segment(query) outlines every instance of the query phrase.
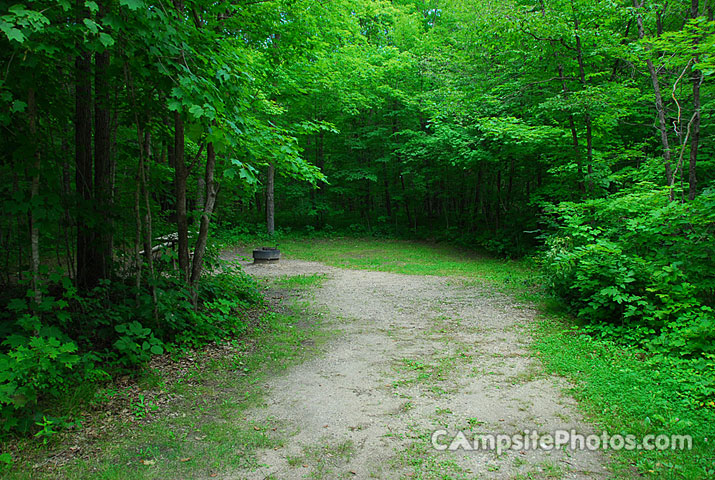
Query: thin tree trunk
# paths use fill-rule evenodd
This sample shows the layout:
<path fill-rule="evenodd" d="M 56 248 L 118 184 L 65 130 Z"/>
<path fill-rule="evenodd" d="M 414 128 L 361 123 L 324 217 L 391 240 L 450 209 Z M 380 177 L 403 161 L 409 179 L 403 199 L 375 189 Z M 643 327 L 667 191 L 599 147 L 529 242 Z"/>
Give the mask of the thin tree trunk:
<path fill-rule="evenodd" d="M 696 168 L 699 145 L 701 116 L 700 115 L 701 104 L 700 93 L 700 87 L 703 80 L 703 72 L 697 69 L 693 69 L 691 77 L 693 88 L 693 105 L 694 113 L 691 125 L 691 132 L 689 168 L 689 188 L 688 199 L 693 200 L 697 193 L 697 185 Z M 699 0 L 692 0 L 691 5 L 691 17 L 696 19 L 699 15 Z M 699 43 L 698 39 L 694 39 L 694 48 Z M 696 55 L 694 58 L 696 65 L 699 59 Z"/>
<path fill-rule="evenodd" d="M 24 229 L 22 223 L 22 215 L 16 215 L 17 231 L 17 260 L 16 279 L 19 283 L 22 279 L 22 275 L 24 267 L 24 242 L 22 237 Z M 17 171 L 13 170 L 13 195 L 19 195 L 19 180 Z"/>
<path fill-rule="evenodd" d="M 579 144 L 578 136 L 573 115 L 569 112 L 568 117 L 569 126 L 572 137 L 572 143 L 576 158 L 578 178 L 578 188 L 581 193 L 585 193 L 585 187 L 583 171 L 583 166 L 581 156 L 581 152 Z M 563 65 L 559 64 L 557 68 L 562 85 L 564 96 L 567 100 L 569 97 L 569 92 L 566 83 L 563 71 Z"/>
<path fill-rule="evenodd" d="M 111 153 L 111 126 L 109 84 L 107 71 L 110 59 L 109 51 L 95 54 L 95 106 L 94 157 L 94 206 L 100 219 L 111 216 L 112 206 Z M 110 271 L 112 251 L 112 230 L 103 224 L 97 231 L 92 250 L 95 254 L 95 262 L 94 269 L 98 278 L 108 278 Z"/>
<path fill-rule="evenodd" d="M 497 204 L 495 210 L 496 214 L 495 221 L 495 229 L 496 231 L 500 230 L 500 220 L 502 205 L 502 195 L 501 191 L 502 189 L 501 185 L 502 181 L 501 176 L 501 168 L 497 173 L 496 185 L 497 189 Z"/>
<path fill-rule="evenodd" d="M 83 51 L 75 59 L 76 72 L 75 85 L 75 151 L 76 173 L 76 186 L 79 204 L 77 218 L 77 276 L 76 280 L 79 287 L 83 289 L 93 288 L 97 283 L 96 272 L 93 264 L 94 220 L 89 210 L 91 205 L 93 186 L 92 163 L 92 129 L 91 110 L 92 98 L 91 75 L 91 57 L 89 53 Z"/>
<path fill-rule="evenodd" d="M 40 162 L 41 156 L 38 141 L 39 141 L 37 129 L 37 109 L 35 92 L 34 88 L 30 88 L 28 94 L 29 131 L 34 145 L 34 157 L 31 186 L 31 193 L 29 221 L 31 242 L 31 259 L 32 285 L 35 303 L 37 307 L 41 303 L 42 297 L 40 287 L 39 267 L 40 263 L 39 244 L 39 231 L 34 210 L 39 194 L 40 170 Z"/>
<path fill-rule="evenodd" d="M 72 218 L 70 213 L 71 187 L 70 165 L 69 158 L 70 156 L 68 143 L 64 135 L 61 141 L 62 165 L 63 221 L 64 227 L 63 231 L 64 235 L 66 260 L 69 274 L 71 278 L 75 278 L 75 260 L 73 248 L 73 243 L 71 239 L 73 234 L 72 230 L 73 224 Z"/>
<path fill-rule="evenodd" d="M 175 112 L 174 122 L 175 126 L 174 158 L 175 162 L 175 187 L 176 203 L 179 267 L 181 275 L 185 282 L 189 282 L 189 253 L 188 230 L 187 205 L 187 181 L 188 173 L 185 161 L 184 126 L 183 121 L 179 112 Z"/>
<path fill-rule="evenodd" d="M 587 190 L 590 192 L 593 190 L 593 181 L 591 177 L 593 170 L 592 126 L 592 122 L 590 114 L 587 112 L 584 116 L 584 121 L 586 128 L 586 134 L 587 152 L 586 156 L 587 170 L 589 177 L 587 182 L 588 186 Z M 578 17 L 574 10 L 574 28 L 576 32 L 575 39 L 576 50 L 578 66 L 579 66 L 579 77 L 582 88 L 586 88 L 585 67 L 585 63 L 583 57 L 583 52 L 580 34 L 579 33 L 579 24 Z"/>
<path fill-rule="evenodd" d="M 316 165 L 322 172 L 324 168 L 324 132 L 321 130 L 318 136 L 317 144 Z M 322 209 L 316 209 L 317 213 L 316 219 L 317 223 L 316 227 L 321 228 L 324 226 L 324 218 Z M 317 204 L 317 199 L 321 194 L 321 189 L 323 185 L 323 182 L 318 182 L 317 187 L 319 188 L 314 189 L 316 196 L 316 202 Z"/>
<path fill-rule="evenodd" d="M 140 165 L 139 169 L 141 177 L 141 185 L 142 195 L 144 199 L 144 245 L 145 259 L 147 263 L 149 271 L 150 289 L 152 296 L 153 314 L 155 325 L 158 326 L 158 303 L 155 272 L 153 263 L 152 240 L 153 239 L 151 205 L 148 186 L 147 186 L 149 175 L 149 161 L 151 154 L 151 132 L 147 129 L 144 133 L 144 137 L 143 146 L 141 143 L 141 129 L 137 123 L 137 132 L 140 143 Z"/>
<path fill-rule="evenodd" d="M 385 203 L 387 215 L 390 219 L 392 216 L 392 209 L 391 198 L 389 188 L 389 182 L 388 171 L 387 167 L 386 162 L 383 162 L 383 176 L 384 180 L 383 180 Z"/>
<path fill-rule="evenodd" d="M 668 128 L 665 114 L 665 110 L 659 83 L 658 74 L 651 59 L 647 57 L 646 62 L 650 74 L 655 96 L 655 103 L 663 152 L 665 171 L 667 184 L 670 189 L 669 197 L 672 202 L 674 196 L 673 188 L 674 178 L 671 163 L 671 151 L 668 136 Z M 633 0 L 634 7 L 639 11 L 637 15 L 637 22 L 639 39 L 643 39 L 645 35 L 642 13 L 640 12 L 643 8 L 645 0 Z"/>
<path fill-rule="evenodd" d="M 206 249 L 210 219 L 215 207 L 218 190 L 218 185 L 215 181 L 216 154 L 212 143 L 208 143 L 207 148 L 207 157 L 205 179 L 207 190 L 206 202 L 200 220 L 200 227 L 193 258 L 191 278 L 190 282 L 192 290 L 192 301 L 196 306 L 198 297 L 198 285 L 203 269 L 203 260 Z"/>
<path fill-rule="evenodd" d="M 135 181 L 134 203 L 135 223 L 134 254 L 135 254 L 135 281 L 136 293 L 135 291 L 137 305 L 139 305 L 142 279 L 142 259 L 141 255 L 142 237 L 142 220 L 140 203 L 141 189 L 141 169 L 142 167 L 141 160 L 136 172 Z"/>
<path fill-rule="evenodd" d="M 266 185 L 266 217 L 267 231 L 268 235 L 273 236 L 275 228 L 275 216 L 274 193 L 274 182 L 275 170 L 274 166 L 271 162 L 268 167 Z"/>
<path fill-rule="evenodd" d="M 507 196 L 506 205 L 510 208 L 512 204 L 513 200 L 512 195 L 513 197 L 513 182 L 515 171 L 515 160 L 513 154 L 510 159 L 509 175 L 508 180 Z"/>
<path fill-rule="evenodd" d="M 413 224 L 412 216 L 408 199 L 407 200 L 406 192 L 405 183 L 403 174 L 400 174 L 400 181 L 402 189 L 403 202 L 407 217 L 408 221 L 408 228 L 412 228 Z M 416 231 L 416 221 L 414 227 Z"/>

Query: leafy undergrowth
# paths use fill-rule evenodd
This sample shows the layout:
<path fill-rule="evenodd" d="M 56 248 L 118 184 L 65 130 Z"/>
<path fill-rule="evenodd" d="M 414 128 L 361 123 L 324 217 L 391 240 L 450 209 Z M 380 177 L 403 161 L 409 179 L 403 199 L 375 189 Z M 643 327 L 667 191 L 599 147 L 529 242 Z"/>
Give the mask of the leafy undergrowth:
<path fill-rule="evenodd" d="M 200 350 L 186 351 L 177 358 L 166 355 L 155 357 L 146 374 L 137 380 L 123 378 L 99 391 L 83 416 L 82 425 L 51 436 L 45 444 L 27 439 L 14 444 L 3 445 L 3 451 L 12 453 L 16 464 L 3 472 L 3 478 L 14 479 L 58 478 L 66 479 L 85 478 L 98 479 L 186 478 L 207 477 L 237 468 L 255 466 L 255 449 L 279 446 L 283 441 L 282 426 L 276 423 L 255 423 L 244 416 L 245 410 L 261 401 L 264 378 L 315 353 L 327 333 L 319 328 L 321 314 L 312 310 L 307 304 L 296 302 L 286 308 L 279 297 L 273 307 L 253 310 L 253 319 L 240 339 L 213 344 Z M 302 279 L 300 284 L 316 283 L 319 279 Z M 277 296 L 274 290 L 269 297 L 275 300 Z"/>
<path fill-rule="evenodd" d="M 500 260 L 443 244 L 418 243 L 395 240 L 339 237 L 307 240 L 290 236 L 279 239 L 279 246 L 287 257 L 321 262 L 338 267 L 375 270 L 416 275 L 438 275 L 466 277 L 477 286 L 490 286 L 522 300 L 529 300 L 537 304 L 544 315 L 536 326 L 534 348 L 549 372 L 564 376 L 574 384 L 573 394 L 598 428 L 611 434 L 634 434 L 640 438 L 649 434 L 687 434 L 693 437 L 693 450 L 623 450 L 610 452 L 614 473 L 620 478 L 631 478 L 639 474 L 646 478 L 683 479 L 714 478 L 715 404 L 697 401 L 688 393 L 698 389 L 697 380 L 687 363 L 674 358 L 648 356 L 642 349 L 595 336 L 592 329 L 585 327 L 566 314 L 561 304 L 541 288 L 539 275 L 528 261 Z"/>

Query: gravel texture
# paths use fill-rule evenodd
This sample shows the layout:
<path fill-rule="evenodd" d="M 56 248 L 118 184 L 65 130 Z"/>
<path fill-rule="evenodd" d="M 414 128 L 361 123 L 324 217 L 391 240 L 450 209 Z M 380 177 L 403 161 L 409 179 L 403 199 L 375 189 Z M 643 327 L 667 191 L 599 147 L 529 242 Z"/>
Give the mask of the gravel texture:
<path fill-rule="evenodd" d="M 535 309 L 493 291 L 468 285 L 463 279 L 434 276 L 412 276 L 370 271 L 338 269 L 313 262 L 282 260 L 276 265 L 244 265 L 247 272 L 260 278 L 326 273 L 324 282 L 308 294 L 313 305 L 325 312 L 324 327 L 342 332 L 327 343 L 319 355 L 269 380 L 264 405 L 249 412 L 252 421 L 270 421 L 283 426 L 278 431 L 287 437 L 282 448 L 259 451 L 259 469 L 235 472 L 229 478 L 266 479 L 333 478 L 386 479 L 409 478 L 543 478 L 586 479 L 607 477 L 605 457 L 599 452 L 572 450 L 516 449 L 497 454 L 493 451 L 473 451 L 439 452 L 431 447 L 430 436 L 433 430 L 444 428 L 453 434 L 462 429 L 469 439 L 476 434 L 515 434 L 527 429 L 546 433 L 573 429 L 584 435 L 595 433 L 579 413 L 573 400 L 566 392 L 567 382 L 544 373 L 529 348 Z"/>

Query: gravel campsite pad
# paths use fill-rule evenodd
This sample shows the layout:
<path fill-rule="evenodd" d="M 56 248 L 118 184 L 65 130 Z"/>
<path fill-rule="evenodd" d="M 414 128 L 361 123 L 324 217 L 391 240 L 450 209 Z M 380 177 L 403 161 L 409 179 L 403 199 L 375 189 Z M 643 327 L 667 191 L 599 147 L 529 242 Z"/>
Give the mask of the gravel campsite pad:
<path fill-rule="evenodd" d="M 326 344 L 319 355 L 267 381 L 264 405 L 249 412 L 252 421 L 271 421 L 281 426 L 276 434 L 286 435 L 281 447 L 258 451 L 258 468 L 233 473 L 225 478 L 273 479 L 324 478 L 506 478 L 605 478 L 608 474 L 603 453 L 586 450 L 521 448 L 502 451 L 437 451 L 431 442 L 433 431 L 446 430 L 437 443 L 445 446 L 461 430 L 469 440 L 476 435 L 513 435 L 535 430 L 543 434 L 572 429 L 584 436 L 595 433 L 578 412 L 573 399 L 564 391 L 568 385 L 561 379 L 545 375 L 529 348 L 531 328 L 536 312 L 506 296 L 455 277 L 417 276 L 360 270 L 338 269 L 314 262 L 283 260 L 277 265 L 245 265 L 246 272 L 262 279 L 324 274 L 322 284 L 306 293 L 312 305 L 325 311 L 323 326 L 341 332 Z"/>

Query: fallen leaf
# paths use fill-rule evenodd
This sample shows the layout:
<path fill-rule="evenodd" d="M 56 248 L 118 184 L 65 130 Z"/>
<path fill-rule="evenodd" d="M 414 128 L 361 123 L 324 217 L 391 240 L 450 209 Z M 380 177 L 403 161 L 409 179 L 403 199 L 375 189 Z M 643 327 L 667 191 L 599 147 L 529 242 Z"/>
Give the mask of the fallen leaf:
<path fill-rule="evenodd" d="M 254 430 L 259 431 L 260 431 L 260 427 L 256 426 L 254 426 Z"/>

